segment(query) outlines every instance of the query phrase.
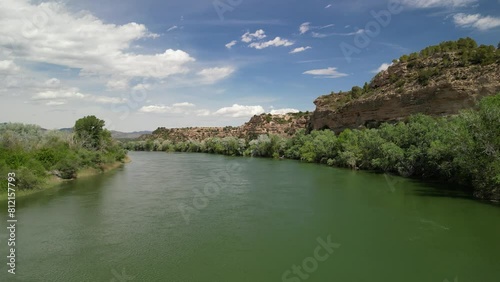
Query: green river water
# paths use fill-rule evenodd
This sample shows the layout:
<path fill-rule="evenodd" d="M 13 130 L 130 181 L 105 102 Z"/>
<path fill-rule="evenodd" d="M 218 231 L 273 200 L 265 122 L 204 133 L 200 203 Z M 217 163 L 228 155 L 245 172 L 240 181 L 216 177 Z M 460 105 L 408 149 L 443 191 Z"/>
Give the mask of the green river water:
<path fill-rule="evenodd" d="M 230 157 L 201 154 L 178 154 L 130 152 L 132 162 L 110 173 L 75 181 L 17 200 L 16 251 L 16 275 L 7 273 L 7 203 L 1 203 L 0 221 L 3 227 L 0 231 L 0 281 L 117 281 L 291 281 L 351 281 L 388 282 L 392 281 L 479 282 L 500 282 L 500 207 L 471 199 L 466 195 L 437 189 L 430 184 L 386 175 L 352 171 L 296 161 Z"/>

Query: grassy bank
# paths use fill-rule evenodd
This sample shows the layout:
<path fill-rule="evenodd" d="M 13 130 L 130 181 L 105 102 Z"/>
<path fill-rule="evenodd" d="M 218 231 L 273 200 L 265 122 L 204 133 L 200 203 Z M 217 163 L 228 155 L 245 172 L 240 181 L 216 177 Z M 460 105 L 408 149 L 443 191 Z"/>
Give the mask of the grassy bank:
<path fill-rule="evenodd" d="M 200 142 L 192 140 L 174 143 L 169 140 L 151 140 L 125 143 L 125 148 L 129 150 L 148 151 L 161 151 L 200 152 L 239 156 L 267 157 L 296 159 L 301 161 L 321 163 L 333 166 L 384 172 L 414 178 L 444 181 L 472 188 L 476 197 L 484 199 L 500 200 L 500 94 L 482 99 L 476 109 L 464 111 L 455 117 L 438 118 L 422 115 L 413 116 L 404 122 L 393 124 L 384 124 L 377 129 L 346 130 L 337 136 L 331 130 L 315 131 L 307 135 L 303 130 L 291 138 L 284 138 L 273 135 L 261 135 L 255 140 L 238 139 L 233 137 L 219 138 L 209 138 Z"/>
<path fill-rule="evenodd" d="M 15 173 L 16 196 L 21 196 L 52 187 L 63 181 L 84 177 L 101 173 L 115 168 L 127 161 L 126 151 L 122 149 L 118 142 L 112 139 L 109 132 L 103 128 L 104 122 L 90 115 L 77 121 L 73 132 L 50 131 L 44 130 L 38 126 L 10 123 L 0 125 L 0 176 L 0 198 L 7 193 L 8 184 L 7 179 L 8 173 Z"/>

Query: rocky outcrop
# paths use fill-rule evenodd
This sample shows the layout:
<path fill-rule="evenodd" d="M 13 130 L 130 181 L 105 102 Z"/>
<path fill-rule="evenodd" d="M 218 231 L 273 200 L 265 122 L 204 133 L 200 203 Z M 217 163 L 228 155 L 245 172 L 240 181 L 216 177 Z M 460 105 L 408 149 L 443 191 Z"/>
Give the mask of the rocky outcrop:
<path fill-rule="evenodd" d="M 457 114 L 461 110 L 473 107 L 480 98 L 488 95 L 492 95 L 500 92 L 500 65 L 495 63 L 484 66 L 479 65 L 463 66 L 458 63 L 453 63 L 443 68 L 443 59 L 438 56 L 419 61 L 418 68 L 413 67 L 407 62 L 398 62 L 376 76 L 368 86 L 367 93 L 358 98 L 352 98 L 352 92 L 342 94 L 334 93 L 320 97 L 315 100 L 316 109 L 311 118 L 308 126 L 309 130 L 329 128 L 338 133 L 347 128 L 368 128 L 377 126 L 384 122 L 396 122 L 418 113 L 434 116 L 444 116 Z"/>
<path fill-rule="evenodd" d="M 225 137 L 234 137 L 246 139 L 254 139 L 263 134 L 271 134 L 283 136 L 292 136 L 297 130 L 306 128 L 309 121 L 310 113 L 293 113 L 281 115 L 262 114 L 253 116 L 248 122 L 238 127 L 201 127 L 179 128 L 171 128 L 171 129 L 160 127 L 151 134 L 144 135 L 139 139 L 159 139 L 170 140 L 176 142 L 180 141 L 193 140 L 200 141 L 212 137 L 224 138 Z"/>
<path fill-rule="evenodd" d="M 309 113 L 304 114 L 297 114 L 275 115 L 267 114 L 253 116 L 249 121 L 239 128 L 241 138 L 249 137 L 253 139 L 259 135 L 266 134 L 271 134 L 283 136 L 293 136 L 298 130 L 306 128 L 309 121 Z"/>

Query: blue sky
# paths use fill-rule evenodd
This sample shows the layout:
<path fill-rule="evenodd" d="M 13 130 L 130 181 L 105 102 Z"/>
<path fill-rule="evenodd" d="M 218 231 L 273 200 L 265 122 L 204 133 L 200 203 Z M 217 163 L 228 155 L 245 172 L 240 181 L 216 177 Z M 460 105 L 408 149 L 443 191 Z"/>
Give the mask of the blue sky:
<path fill-rule="evenodd" d="M 298 1 L 222 0 L 208 1 L 204 0 L 164 1 L 153 0 L 49 1 L 5 0 L 0 5 L 0 79 L 4 87 L 0 90 L 0 121 L 35 123 L 47 128 L 71 127 L 76 119 L 91 113 L 107 121 L 108 128 L 122 131 L 149 130 L 162 126 L 169 127 L 241 125 L 254 114 L 314 110 L 313 99 L 333 91 L 346 90 L 370 80 L 376 72 L 400 56 L 440 42 L 470 36 L 480 43 L 496 45 L 500 40 L 500 0 L 411 0 L 392 1 L 370 0 Z"/>

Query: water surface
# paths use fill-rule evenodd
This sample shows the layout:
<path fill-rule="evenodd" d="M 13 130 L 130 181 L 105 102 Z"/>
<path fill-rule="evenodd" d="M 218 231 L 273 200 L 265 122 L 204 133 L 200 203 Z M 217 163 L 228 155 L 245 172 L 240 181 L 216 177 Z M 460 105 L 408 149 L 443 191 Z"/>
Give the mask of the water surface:
<path fill-rule="evenodd" d="M 0 265 L 0 281 L 329 281 L 376 281 L 500 282 L 500 208 L 473 200 L 461 195 L 442 193 L 429 185 L 406 179 L 362 172 L 358 172 L 293 161 L 230 157 L 201 154 L 132 153 L 132 162 L 117 170 L 103 175 L 79 180 L 18 200 L 17 259 L 16 275 L 6 274 L 7 233 L 4 227 L 0 231 L 0 250 L 4 261 Z M 331 254 L 322 248 L 321 240 L 336 244 Z M 0 221 L 6 226 L 6 206 L 2 203 Z M 314 254 L 319 247 L 320 262 Z"/>

